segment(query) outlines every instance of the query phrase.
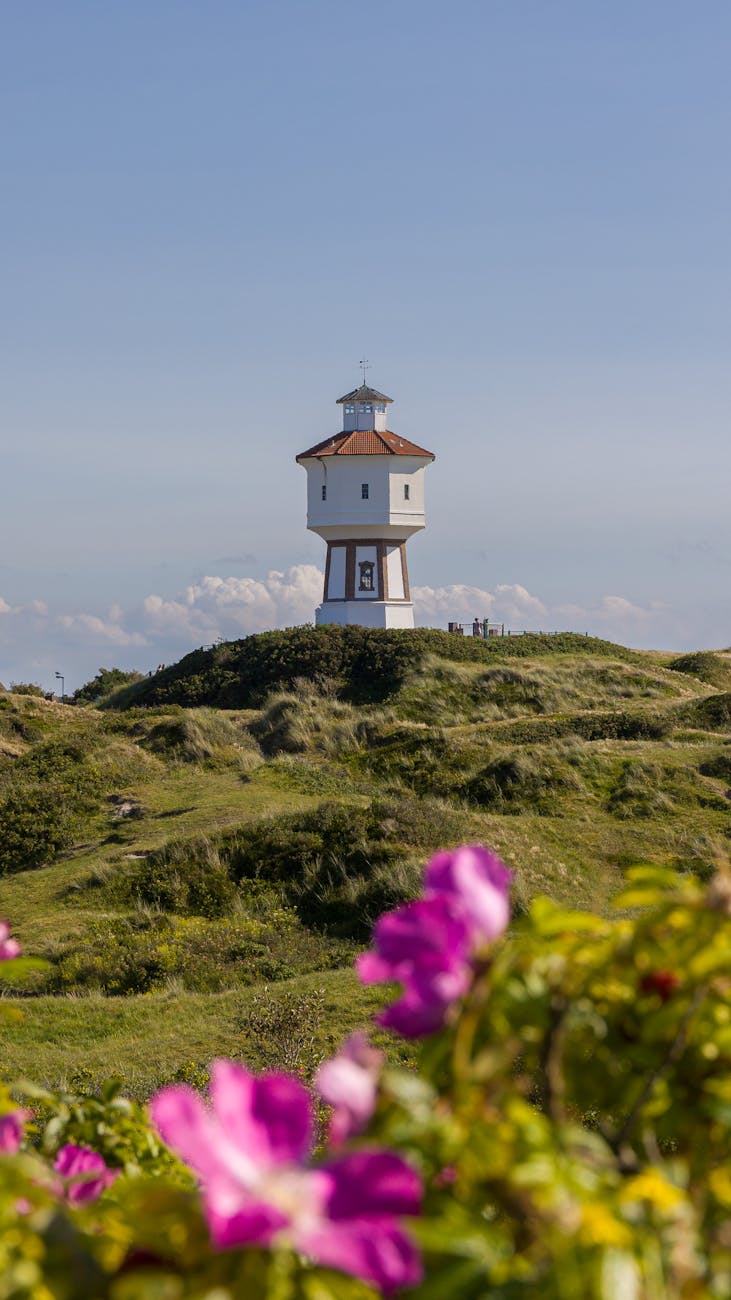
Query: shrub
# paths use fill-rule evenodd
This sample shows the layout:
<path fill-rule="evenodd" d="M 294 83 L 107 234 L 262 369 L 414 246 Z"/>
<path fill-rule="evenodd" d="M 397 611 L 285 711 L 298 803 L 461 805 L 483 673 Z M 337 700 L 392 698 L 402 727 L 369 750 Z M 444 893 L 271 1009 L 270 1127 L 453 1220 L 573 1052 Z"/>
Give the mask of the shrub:
<path fill-rule="evenodd" d="M 201 764 L 211 768 L 234 764 L 242 770 L 250 770 L 262 761 L 258 746 L 247 728 L 224 714 L 208 709 L 195 709 L 165 718 L 142 736 L 142 744 L 153 753 L 163 755 L 174 762 Z"/>
<path fill-rule="evenodd" d="M 89 757 L 88 746 L 80 737 L 68 742 L 51 741 L 38 745 L 13 763 L 0 782 L 0 872 L 15 872 L 43 865 L 72 844 L 83 828 L 88 818 L 99 806 L 100 780 L 98 768 Z"/>
<path fill-rule="evenodd" d="M 691 727 L 712 731 L 731 731 L 731 693 L 724 693 L 709 696 L 686 705 L 677 714 Z"/>
<path fill-rule="evenodd" d="M 419 949 L 398 917 L 368 959 L 372 980 L 394 971 L 414 1002 L 438 1014 L 412 1035 L 414 1057 L 409 1068 L 383 1064 L 363 1040 L 346 1046 L 317 1086 L 334 1106 L 334 1118 L 313 1154 L 307 1132 L 313 1109 L 301 1080 L 252 1076 L 237 1063 L 217 1067 L 211 1108 L 186 1089 L 156 1098 L 151 1112 L 181 1161 L 167 1148 L 141 1107 L 120 1096 L 116 1081 L 90 1090 L 88 1072 L 81 1071 L 81 1095 L 50 1093 L 28 1084 L 0 1092 L 5 1147 L 0 1162 L 1 1283 L 8 1298 L 63 1297 L 76 1300 L 253 1296 L 268 1300 L 371 1300 L 406 1279 L 402 1261 L 424 1264 L 411 1269 L 412 1299 L 513 1300 L 726 1300 L 731 1292 L 729 1109 L 731 938 L 731 873 L 721 869 L 704 888 L 692 876 L 635 866 L 612 921 L 536 898 L 507 941 L 495 936 L 486 877 L 462 876 L 451 863 L 420 910 L 430 948 Z M 323 994 L 258 993 L 244 1013 L 240 1027 L 260 1043 L 260 1064 L 283 1058 L 301 1075 L 310 1071 L 320 1054 Z M 67 1142 L 101 1156 L 115 1182 L 83 1206 L 70 1205 L 50 1167 Z M 28 1115 L 18 1114 L 18 1095 L 33 1104 L 32 1141 L 15 1154 Z M 178 1072 L 189 1085 L 205 1083 L 206 1070 L 193 1060 Z M 435 957 L 448 981 L 427 978 Z M 317 1264 L 319 1254 L 355 1276 Z M 452 927 L 438 924 L 449 906 Z"/>
<path fill-rule="evenodd" d="M 414 894 L 420 876 L 414 862 L 416 852 L 444 841 L 457 842 L 464 833 L 464 816 L 433 802 L 404 798 L 397 800 L 379 800 L 360 808 L 327 801 L 311 812 L 266 819 L 227 830 L 214 837 L 173 840 L 135 866 L 113 889 L 124 890 L 124 898 L 138 897 L 150 902 L 178 901 L 186 910 L 193 908 L 193 896 L 186 886 L 188 875 L 206 901 L 208 887 L 221 889 L 220 869 L 228 873 L 248 905 L 252 886 L 293 909 L 302 923 L 344 938 L 363 938 L 379 914 Z"/>
<path fill-rule="evenodd" d="M 663 771 L 655 765 L 633 760 L 624 762 L 607 798 L 607 810 L 616 817 L 627 819 L 652 817 L 673 809 L 673 803 L 670 797 L 662 788 Z"/>
<path fill-rule="evenodd" d="M 350 946 L 338 946 L 304 930 L 286 909 L 273 907 L 266 922 L 239 915 L 225 919 L 178 918 L 143 910 L 131 915 L 98 921 L 86 931 L 83 949 L 75 943 L 67 945 L 59 955 L 49 979 L 50 986 L 59 991 L 94 989 L 113 996 L 145 993 L 164 986 L 171 979 L 179 980 L 185 988 L 201 991 L 215 991 L 239 985 L 286 979 L 308 972 L 343 966 L 353 953 Z"/>
<path fill-rule="evenodd" d="M 493 662 L 497 659 L 573 653 L 611 656 L 634 661 L 633 653 L 603 640 L 568 633 L 531 635 L 491 639 L 463 638 L 435 629 L 394 630 L 330 625 L 319 627 L 305 626 L 253 635 L 242 640 L 192 652 L 175 665 L 133 686 L 124 697 L 108 702 L 115 707 L 154 706 L 176 703 L 189 707 L 208 705 L 230 709 L 258 706 L 273 688 L 290 688 L 299 677 L 311 680 L 324 677 L 342 683 L 342 695 L 355 702 L 379 702 L 388 697 L 414 668 L 430 655 L 463 663 Z"/>
<path fill-rule="evenodd" d="M 234 909 L 238 895 L 235 884 L 221 863 L 215 849 L 205 837 L 200 837 L 191 851 L 187 847 L 183 861 L 176 861 L 174 849 L 165 856 L 159 854 L 138 862 L 121 872 L 107 888 L 107 894 L 121 901 L 146 905 L 164 912 L 213 918 L 229 915 Z"/>
<path fill-rule="evenodd" d="M 590 741 L 618 739 L 623 740 L 658 740 L 670 735 L 676 723 L 686 718 L 685 705 L 672 710 L 616 710 L 569 714 L 553 718 L 521 720 L 509 723 L 500 728 L 500 738 L 522 744 L 544 743 L 548 741 L 574 736 Z"/>
<path fill-rule="evenodd" d="M 74 805 L 73 798 L 64 787 L 50 784 L 36 784 L 14 789 L 0 800 L 0 873 L 13 873 L 39 867 L 50 861 L 74 843 L 83 823 Z"/>
<path fill-rule="evenodd" d="M 22 683 L 11 683 L 10 690 L 10 694 L 29 696 L 39 698 L 45 698 L 45 693 L 42 687 L 36 683 Z"/>
<path fill-rule="evenodd" d="M 311 1076 L 324 1055 L 321 1044 L 322 1021 L 325 1009 L 324 991 L 320 989 L 305 993 L 265 988 L 252 996 L 241 1018 L 239 1027 L 250 1046 L 247 1053 L 248 1064 L 257 1070 L 272 1069 L 283 1069 Z"/>
<path fill-rule="evenodd" d="M 464 773 L 473 763 L 472 755 L 462 750 L 446 732 L 434 729 L 401 727 L 386 733 L 378 742 L 371 745 L 358 756 L 358 765 L 391 782 L 402 782 L 418 794 L 448 797 L 460 786 Z"/>
<path fill-rule="evenodd" d="M 352 706 L 322 694 L 318 683 L 309 683 L 298 679 L 294 690 L 273 692 L 266 698 L 260 716 L 251 724 L 251 730 L 266 755 L 297 754 L 313 748 L 329 756 L 335 756 L 349 750 L 358 749 L 368 726 L 367 722 L 359 717 Z"/>
<path fill-rule="evenodd" d="M 700 763 L 699 770 L 702 775 L 715 778 L 731 784 L 731 752 L 721 752 Z"/>
<path fill-rule="evenodd" d="M 74 703 L 98 705 L 102 701 L 120 688 L 144 680 L 143 675 L 135 671 L 122 670 L 118 668 L 100 668 L 95 677 L 76 690 L 72 698 Z"/>
<path fill-rule="evenodd" d="M 540 815 L 560 814 L 564 809 L 562 800 L 569 791 L 582 788 L 576 773 L 551 759 L 537 758 L 520 753 L 498 756 L 482 768 L 464 787 L 464 794 L 467 799 L 492 811 L 512 814 L 533 813 Z"/>
<path fill-rule="evenodd" d="M 398 831 L 397 810 L 377 803 L 364 810 L 328 802 L 310 814 L 261 822 L 220 837 L 219 852 L 236 880 L 260 880 L 282 886 L 282 894 L 306 925 L 319 925 L 338 934 L 364 936 L 379 914 L 403 899 L 404 879 L 394 868 L 408 856 L 396 839 Z"/>
<path fill-rule="evenodd" d="M 731 664 L 712 652 L 704 651 L 687 654 L 674 659 L 668 666 L 671 670 L 694 677 L 699 680 L 722 689 L 731 686 Z"/>

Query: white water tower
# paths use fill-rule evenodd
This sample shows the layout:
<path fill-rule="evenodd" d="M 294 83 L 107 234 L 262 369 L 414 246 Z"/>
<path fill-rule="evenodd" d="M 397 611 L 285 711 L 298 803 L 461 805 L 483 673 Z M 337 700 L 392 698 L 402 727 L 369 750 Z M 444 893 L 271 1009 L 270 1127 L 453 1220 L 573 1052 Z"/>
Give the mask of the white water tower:
<path fill-rule="evenodd" d="M 387 429 L 387 408 L 393 400 L 364 384 L 337 400 L 343 411 L 343 431 L 301 453 L 295 458 L 307 471 L 308 503 L 307 527 L 326 541 L 327 547 L 323 601 L 316 611 L 316 623 L 356 624 L 374 627 L 410 628 L 415 625 L 410 595 L 405 543 L 409 537 L 425 527 L 424 502 L 424 470 L 436 457 L 430 452 Z"/>

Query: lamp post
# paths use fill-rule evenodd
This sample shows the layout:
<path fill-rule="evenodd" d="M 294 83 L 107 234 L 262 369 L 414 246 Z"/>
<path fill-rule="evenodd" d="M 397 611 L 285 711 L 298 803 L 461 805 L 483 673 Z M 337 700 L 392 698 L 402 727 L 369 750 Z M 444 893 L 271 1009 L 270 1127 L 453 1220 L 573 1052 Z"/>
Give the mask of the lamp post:
<path fill-rule="evenodd" d="M 56 670 L 55 675 L 56 679 L 60 679 L 61 683 L 61 703 L 65 702 L 65 680 L 64 675 L 57 671 Z"/>

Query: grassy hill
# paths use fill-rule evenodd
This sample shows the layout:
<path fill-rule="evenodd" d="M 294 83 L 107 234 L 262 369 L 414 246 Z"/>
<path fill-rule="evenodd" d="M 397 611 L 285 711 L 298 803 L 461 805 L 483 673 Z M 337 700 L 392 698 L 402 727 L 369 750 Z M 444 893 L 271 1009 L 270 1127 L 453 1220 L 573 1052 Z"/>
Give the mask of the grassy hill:
<path fill-rule="evenodd" d="M 4 1043 L 4 1070 L 59 1084 L 118 1073 L 140 1095 L 173 1076 L 198 1080 L 211 1056 L 222 1053 L 309 1069 L 346 1029 L 360 1022 L 381 995 L 358 987 L 349 967 L 378 913 L 414 894 L 424 858 L 438 846 L 479 839 L 494 846 L 515 869 L 515 906 L 520 910 L 537 891 L 599 911 L 608 906 L 626 866 L 639 860 L 666 863 L 705 875 L 728 849 L 731 807 L 731 654 L 703 652 L 682 657 L 636 652 L 588 637 L 536 635 L 484 643 L 437 632 L 400 633 L 302 628 L 197 651 L 158 675 L 117 689 L 95 708 L 0 692 L 0 916 L 9 919 L 27 949 L 50 963 L 22 1004 L 25 1018 Z"/>

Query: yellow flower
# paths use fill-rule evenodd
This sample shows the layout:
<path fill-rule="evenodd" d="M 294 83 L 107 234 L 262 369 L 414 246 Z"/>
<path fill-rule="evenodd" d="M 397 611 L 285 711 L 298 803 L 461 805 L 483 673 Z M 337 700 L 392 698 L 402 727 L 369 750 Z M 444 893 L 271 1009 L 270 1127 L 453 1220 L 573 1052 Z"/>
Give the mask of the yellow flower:
<path fill-rule="evenodd" d="M 661 1211 L 671 1210 L 683 1201 L 684 1197 L 682 1191 L 672 1184 L 656 1169 L 647 1169 L 642 1173 L 629 1180 L 623 1189 L 621 1199 L 626 1202 L 648 1201 L 656 1208 Z"/>
<path fill-rule="evenodd" d="M 584 1244 L 592 1246 L 627 1246 L 631 1244 L 632 1234 L 629 1228 L 618 1220 L 605 1205 L 594 1203 L 582 1207 L 579 1234 L 581 1240 Z"/>
<path fill-rule="evenodd" d="M 712 1192 L 716 1199 L 725 1207 L 731 1208 L 731 1171 L 726 1167 L 720 1167 L 710 1172 L 709 1183 Z"/>

